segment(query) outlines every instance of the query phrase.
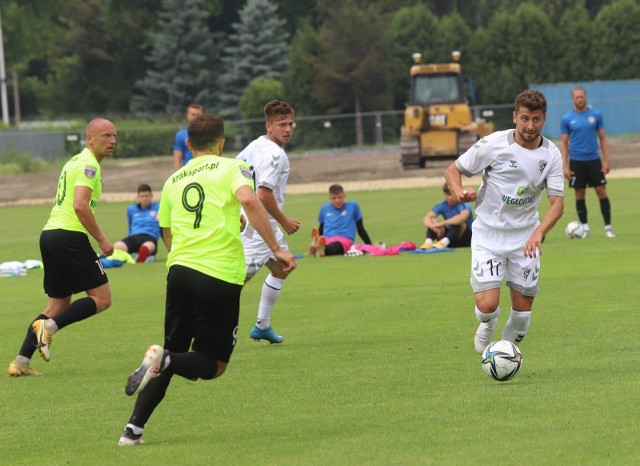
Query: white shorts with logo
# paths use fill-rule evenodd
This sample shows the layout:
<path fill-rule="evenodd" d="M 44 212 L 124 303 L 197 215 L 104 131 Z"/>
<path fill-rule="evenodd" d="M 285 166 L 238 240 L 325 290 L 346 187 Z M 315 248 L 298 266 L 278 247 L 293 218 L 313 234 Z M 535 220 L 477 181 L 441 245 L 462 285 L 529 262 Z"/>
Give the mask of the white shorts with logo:
<path fill-rule="evenodd" d="M 258 271 L 264 266 L 270 262 L 276 261 L 272 251 L 253 227 L 249 223 L 242 233 L 241 238 L 243 243 L 245 256 L 246 276 L 245 283 L 255 276 Z M 272 223 L 271 225 L 277 241 L 281 248 L 288 251 L 289 249 L 285 241 L 284 236 L 278 225 Z"/>
<path fill-rule="evenodd" d="M 540 254 L 533 258 L 525 256 L 523 250 L 525 244 L 537 226 L 516 230 L 496 230 L 474 222 L 471 246 L 472 256 L 470 283 L 474 292 L 484 291 L 500 287 L 504 276 L 508 286 L 526 296 L 535 297 L 538 292 L 538 283 L 540 271 Z"/>

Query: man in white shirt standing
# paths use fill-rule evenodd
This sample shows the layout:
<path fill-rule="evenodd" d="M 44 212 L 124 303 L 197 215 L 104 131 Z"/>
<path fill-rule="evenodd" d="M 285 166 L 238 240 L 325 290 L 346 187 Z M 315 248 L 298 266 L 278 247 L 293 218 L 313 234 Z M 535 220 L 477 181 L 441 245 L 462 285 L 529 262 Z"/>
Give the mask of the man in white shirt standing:
<path fill-rule="evenodd" d="M 266 103 L 264 110 L 265 116 L 266 135 L 261 136 L 249 144 L 236 158 L 243 160 L 249 165 L 254 177 L 256 193 L 269 214 L 271 226 L 282 249 L 289 250 L 279 226 L 289 235 L 298 231 L 300 224 L 298 220 L 289 218 L 282 212 L 290 168 L 289 160 L 282 146 L 288 143 L 294 129 L 294 110 L 288 103 L 277 100 Z M 282 266 L 273 256 L 272 252 L 251 224 L 247 224 L 241 235 L 245 251 L 246 277 L 245 284 L 265 265 L 270 271 L 263 284 L 256 325 L 251 330 L 250 337 L 257 341 L 263 339 L 272 343 L 280 343 L 285 339 L 273 330 L 270 323 L 271 313 L 279 297 L 285 280 L 289 273 L 284 271 Z"/>
<path fill-rule="evenodd" d="M 547 102 L 543 94 L 535 90 L 527 90 L 516 96 L 513 115 L 514 129 L 495 132 L 479 141 L 446 169 L 445 178 L 452 193 L 461 203 L 477 200 L 476 208 L 477 217 L 473 224 L 471 277 L 470 281 L 475 297 L 475 314 L 480 323 L 474 339 L 475 350 L 481 354 L 491 341 L 500 313 L 499 301 L 501 284 L 504 277 L 511 292 L 511 312 L 502 334 L 502 340 L 520 343 L 527 333 L 530 324 L 532 304 L 537 294 L 543 238 L 563 214 L 564 204 L 564 182 L 562 157 L 558 147 L 540 134 L 546 121 Z M 483 180 L 477 193 L 471 188 L 463 188 L 461 174 L 469 177 L 482 172 Z M 538 208 L 542 193 L 546 187 L 550 208 L 541 220 L 539 217 Z"/>

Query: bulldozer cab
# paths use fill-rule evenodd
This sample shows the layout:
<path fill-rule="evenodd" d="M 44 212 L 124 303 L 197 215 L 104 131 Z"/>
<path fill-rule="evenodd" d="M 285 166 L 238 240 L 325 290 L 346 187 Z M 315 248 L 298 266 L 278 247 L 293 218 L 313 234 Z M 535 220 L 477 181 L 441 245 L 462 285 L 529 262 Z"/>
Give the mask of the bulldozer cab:
<path fill-rule="evenodd" d="M 418 74 L 413 76 L 411 86 L 409 104 L 414 105 L 426 106 L 436 104 L 447 104 L 464 103 L 466 100 L 464 96 L 463 88 L 460 74 L 452 73 L 444 74 Z"/>

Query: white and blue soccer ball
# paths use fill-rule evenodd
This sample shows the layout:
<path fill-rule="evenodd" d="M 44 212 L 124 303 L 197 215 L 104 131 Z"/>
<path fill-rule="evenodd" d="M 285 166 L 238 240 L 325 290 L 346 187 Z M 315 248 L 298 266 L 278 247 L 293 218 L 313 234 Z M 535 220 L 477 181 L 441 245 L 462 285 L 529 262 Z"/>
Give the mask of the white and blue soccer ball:
<path fill-rule="evenodd" d="M 498 381 L 506 381 L 512 379 L 519 371 L 522 365 L 523 359 L 522 354 L 518 347 L 511 342 L 504 340 L 499 340 L 491 343 L 487 346 L 482 354 L 482 368 L 487 375 Z"/>
<path fill-rule="evenodd" d="M 581 222 L 577 221 L 573 221 L 568 223 L 565 229 L 566 236 L 571 239 L 581 239 L 585 237 L 585 231 Z"/>

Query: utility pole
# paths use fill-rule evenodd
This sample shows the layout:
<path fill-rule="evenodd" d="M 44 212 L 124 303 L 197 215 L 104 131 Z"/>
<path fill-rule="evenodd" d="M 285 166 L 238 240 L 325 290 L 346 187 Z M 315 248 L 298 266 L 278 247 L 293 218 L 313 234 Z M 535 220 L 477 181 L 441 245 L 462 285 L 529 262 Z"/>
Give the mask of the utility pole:
<path fill-rule="evenodd" d="M 0 95 L 2 110 L 2 116 L 4 124 L 7 126 L 10 124 L 8 106 L 7 85 L 7 80 L 5 70 L 4 54 L 3 39 L 2 31 L 1 16 L 0 17 Z"/>

